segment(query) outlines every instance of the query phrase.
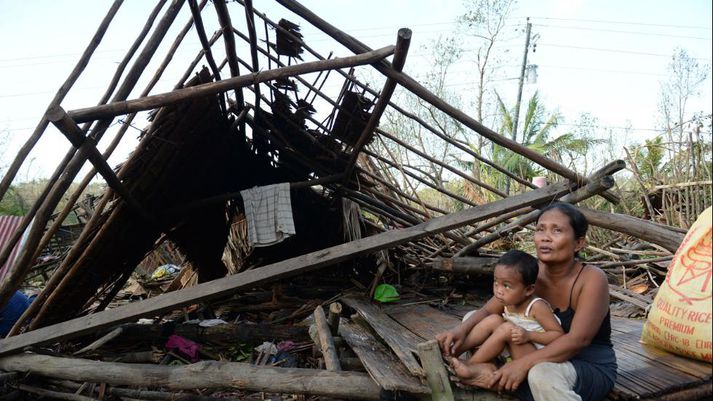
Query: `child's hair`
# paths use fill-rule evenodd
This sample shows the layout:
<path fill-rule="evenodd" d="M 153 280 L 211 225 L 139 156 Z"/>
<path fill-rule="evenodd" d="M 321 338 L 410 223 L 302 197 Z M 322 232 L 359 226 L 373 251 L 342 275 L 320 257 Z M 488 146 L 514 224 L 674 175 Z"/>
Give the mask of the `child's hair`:
<path fill-rule="evenodd" d="M 509 250 L 499 258 L 497 264 L 513 268 L 519 272 L 522 278 L 524 285 L 527 286 L 535 284 L 539 270 L 538 262 L 536 258 L 525 252 L 518 250 Z"/>

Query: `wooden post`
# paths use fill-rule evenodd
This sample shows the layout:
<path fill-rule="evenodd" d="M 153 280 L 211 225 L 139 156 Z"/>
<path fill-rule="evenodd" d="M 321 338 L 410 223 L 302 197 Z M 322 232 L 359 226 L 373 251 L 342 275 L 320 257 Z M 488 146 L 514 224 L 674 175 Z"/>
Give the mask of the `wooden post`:
<path fill-rule="evenodd" d="M 466 209 L 453 214 L 438 217 L 415 226 L 397 230 L 393 230 L 292 258 L 255 269 L 144 300 L 38 329 L 0 340 L 0 355 L 20 350 L 29 345 L 40 345 L 92 332 L 121 323 L 176 309 L 182 306 L 234 294 L 238 290 L 293 276 L 340 262 L 361 255 L 385 249 L 431 235 L 490 218 L 509 211 L 555 199 L 570 191 L 571 184 L 564 182 L 555 184 L 480 206 Z"/>
<path fill-rule="evenodd" d="M 236 88 L 240 88 L 262 82 L 273 80 L 277 78 L 290 76 L 330 69 L 369 64 L 389 56 L 393 52 L 394 46 L 387 46 L 375 51 L 353 56 L 322 61 L 304 63 L 282 68 L 240 76 L 211 83 L 180 89 L 170 92 L 127 101 L 117 101 L 104 105 L 69 111 L 69 116 L 77 122 L 82 122 L 113 117 L 118 115 L 147 110 L 180 102 L 190 99 L 212 95 Z"/>
<path fill-rule="evenodd" d="M 454 395 L 450 383 L 448 374 L 444 366 L 444 364 L 438 344 L 435 340 L 431 340 L 417 345 L 418 353 L 424 370 L 426 374 L 426 378 L 432 393 L 431 401 L 454 401 Z"/>
<path fill-rule="evenodd" d="M 340 318 L 342 311 L 342 305 L 338 302 L 334 302 L 329 305 L 329 311 L 327 321 L 331 334 L 334 336 L 338 334 L 338 330 Z"/>
<path fill-rule="evenodd" d="M 329 371 L 341 371 L 341 367 L 339 361 L 337 352 L 327 320 L 323 309 L 321 305 L 318 305 L 313 314 L 317 331 L 319 338 L 319 343 L 325 363 L 326 369 Z"/>

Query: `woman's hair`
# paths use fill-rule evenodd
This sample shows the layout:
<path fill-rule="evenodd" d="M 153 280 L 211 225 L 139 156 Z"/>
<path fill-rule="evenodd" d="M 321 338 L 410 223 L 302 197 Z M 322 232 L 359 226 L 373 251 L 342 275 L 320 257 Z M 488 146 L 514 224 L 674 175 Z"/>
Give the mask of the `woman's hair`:
<path fill-rule="evenodd" d="M 540 218 L 547 212 L 551 210 L 558 210 L 569 218 L 570 225 L 573 229 L 576 239 L 585 238 L 588 228 L 588 222 L 586 218 L 580 210 L 571 204 L 563 202 L 555 202 L 541 209 L 536 221 L 539 222 Z"/>
<path fill-rule="evenodd" d="M 525 286 L 527 286 L 535 284 L 539 270 L 538 262 L 536 258 L 525 252 L 518 250 L 509 250 L 498 259 L 497 265 L 501 265 L 506 267 L 515 269 L 520 275 Z"/>

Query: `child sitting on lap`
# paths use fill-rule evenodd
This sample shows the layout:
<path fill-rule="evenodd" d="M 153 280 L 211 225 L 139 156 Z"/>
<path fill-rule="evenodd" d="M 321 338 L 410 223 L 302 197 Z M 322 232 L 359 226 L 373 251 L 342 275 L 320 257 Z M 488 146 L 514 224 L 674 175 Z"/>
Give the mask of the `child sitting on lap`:
<path fill-rule="evenodd" d="M 519 358 L 553 341 L 564 333 L 559 321 L 546 301 L 534 295 L 535 283 L 539 270 L 537 258 L 518 250 L 510 250 L 501 257 L 495 267 L 493 289 L 494 297 L 504 305 L 503 315 L 492 314 L 482 320 L 469 332 L 464 344 L 467 349 L 478 348 L 466 362 L 451 357 L 450 364 L 460 377 L 477 376 L 485 380 L 482 369 L 485 365 L 491 374 L 497 367 L 492 363 L 507 347 L 513 360 Z M 479 365 L 477 373 L 470 368 Z"/>

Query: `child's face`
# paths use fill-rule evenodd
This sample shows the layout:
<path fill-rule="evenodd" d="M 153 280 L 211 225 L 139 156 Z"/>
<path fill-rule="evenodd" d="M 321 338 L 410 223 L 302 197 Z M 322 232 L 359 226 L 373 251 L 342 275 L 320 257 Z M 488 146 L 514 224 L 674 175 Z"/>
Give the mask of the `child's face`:
<path fill-rule="evenodd" d="M 530 285 L 526 286 L 523 282 L 521 274 L 514 267 L 503 265 L 497 265 L 494 272 L 494 277 L 493 292 L 495 297 L 505 305 L 517 305 L 528 299 L 532 294 L 534 290 L 534 286 Z"/>

